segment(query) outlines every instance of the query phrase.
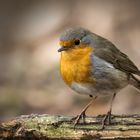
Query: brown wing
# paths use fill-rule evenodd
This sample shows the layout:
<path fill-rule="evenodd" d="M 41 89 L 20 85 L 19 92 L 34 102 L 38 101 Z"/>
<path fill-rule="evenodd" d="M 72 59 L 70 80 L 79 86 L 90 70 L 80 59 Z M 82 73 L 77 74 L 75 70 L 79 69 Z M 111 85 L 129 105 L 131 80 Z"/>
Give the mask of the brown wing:
<path fill-rule="evenodd" d="M 122 71 L 126 71 L 124 72 L 135 74 L 140 75 L 140 71 L 139 70 L 136 66 L 128 57 L 128 56 L 120 52 L 119 52 L 117 56 L 116 57 L 116 62 L 114 64 L 115 67 L 122 70 Z"/>
<path fill-rule="evenodd" d="M 93 34 L 93 37 L 97 38 L 96 39 L 96 41 L 94 41 L 95 45 L 95 52 L 94 50 L 95 55 L 99 57 L 112 64 L 113 64 L 114 67 L 120 70 L 130 74 L 130 73 L 135 74 L 140 76 L 140 72 L 136 65 L 129 59 L 127 55 L 123 53 L 118 49 L 117 50 L 116 46 L 106 39 L 103 38 L 95 34 Z"/>

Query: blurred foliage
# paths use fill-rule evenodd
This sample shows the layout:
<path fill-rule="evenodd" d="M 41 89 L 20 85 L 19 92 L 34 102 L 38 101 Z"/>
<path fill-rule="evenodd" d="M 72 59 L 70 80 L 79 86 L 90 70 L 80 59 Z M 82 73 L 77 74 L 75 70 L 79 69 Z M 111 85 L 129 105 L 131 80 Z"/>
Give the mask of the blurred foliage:
<path fill-rule="evenodd" d="M 140 37 L 140 20 L 139 16 L 140 10 L 140 0 L 116 0 L 118 1 L 110 0 L 69 0 L 29 0 L 31 1 L 23 0 L 1 0 L 0 3 L 0 98 L 0 115 L 1 119 L 15 116 L 21 114 L 40 113 L 67 114 L 76 115 L 80 110 L 88 101 L 88 97 L 80 96 L 66 86 L 60 77 L 59 68 L 59 54 L 57 53 L 59 36 L 64 29 L 73 25 L 82 26 L 109 39 L 131 58 L 139 67 L 140 65 L 140 50 L 139 46 L 140 42 L 139 35 Z M 140 96 L 136 90 L 129 87 L 118 94 L 113 109 L 115 113 L 140 113 Z M 107 98 L 98 99 L 88 112 L 90 114 L 96 114 L 105 113 L 108 108 L 110 98 L 106 97 Z"/>

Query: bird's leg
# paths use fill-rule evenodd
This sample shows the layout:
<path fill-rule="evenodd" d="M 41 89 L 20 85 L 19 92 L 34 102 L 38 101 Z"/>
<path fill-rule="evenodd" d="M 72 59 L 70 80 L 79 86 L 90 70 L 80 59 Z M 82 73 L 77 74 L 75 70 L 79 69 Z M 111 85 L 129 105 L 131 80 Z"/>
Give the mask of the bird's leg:
<path fill-rule="evenodd" d="M 80 119 L 82 118 L 84 123 L 85 123 L 85 119 L 86 115 L 85 113 L 89 107 L 97 97 L 96 95 L 93 99 L 92 97 L 92 99 L 84 108 L 79 115 L 71 119 L 74 120 L 74 126 L 79 123 Z M 91 96 L 90 95 L 90 97 L 91 97 Z"/>
<path fill-rule="evenodd" d="M 111 124 L 111 116 L 112 110 L 113 102 L 116 96 L 116 93 L 114 93 L 112 99 L 111 100 L 110 109 L 109 110 L 103 119 L 102 124 L 102 129 L 104 129 L 104 127 L 108 121 L 108 124 Z"/>

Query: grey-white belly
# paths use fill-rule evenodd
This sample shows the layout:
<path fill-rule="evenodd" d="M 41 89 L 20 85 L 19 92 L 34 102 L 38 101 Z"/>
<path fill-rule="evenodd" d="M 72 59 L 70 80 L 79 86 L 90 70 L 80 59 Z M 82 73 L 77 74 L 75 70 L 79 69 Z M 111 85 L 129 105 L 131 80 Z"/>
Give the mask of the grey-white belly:
<path fill-rule="evenodd" d="M 73 82 L 70 87 L 77 92 L 81 94 L 94 95 L 102 95 L 104 96 L 109 94 L 113 94 L 115 92 L 117 93 L 119 91 L 123 88 L 128 85 L 128 79 L 127 74 L 119 70 L 114 68 L 113 65 L 95 56 L 93 56 L 93 63 L 92 76 L 95 80 L 96 82 L 92 84 L 86 83 L 79 83 Z"/>

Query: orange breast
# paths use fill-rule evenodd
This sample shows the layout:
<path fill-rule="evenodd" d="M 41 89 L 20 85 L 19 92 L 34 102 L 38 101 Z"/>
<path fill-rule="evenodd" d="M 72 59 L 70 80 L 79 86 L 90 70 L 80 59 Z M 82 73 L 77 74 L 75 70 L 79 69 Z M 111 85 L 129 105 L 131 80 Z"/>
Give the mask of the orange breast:
<path fill-rule="evenodd" d="M 83 47 L 85 48 L 80 48 L 74 49 L 64 52 L 61 53 L 61 59 L 60 66 L 61 72 L 63 79 L 66 83 L 70 85 L 72 82 L 83 83 L 95 82 L 93 78 L 91 78 L 91 68 L 92 66 L 90 58 L 91 52 L 93 51 L 92 48 L 88 47 Z"/>

